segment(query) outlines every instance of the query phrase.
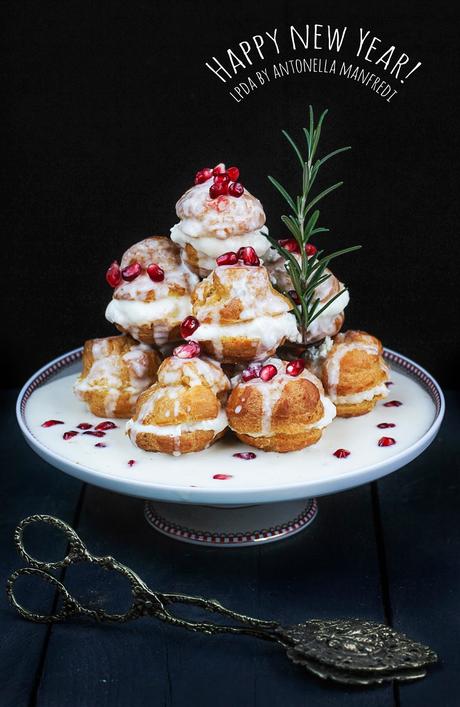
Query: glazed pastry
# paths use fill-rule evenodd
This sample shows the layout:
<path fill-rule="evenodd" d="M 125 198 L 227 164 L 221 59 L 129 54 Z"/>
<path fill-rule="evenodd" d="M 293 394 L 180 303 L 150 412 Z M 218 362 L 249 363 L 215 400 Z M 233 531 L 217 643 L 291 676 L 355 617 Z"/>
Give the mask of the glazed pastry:
<path fill-rule="evenodd" d="M 383 348 L 381 342 L 376 338 L 364 332 L 358 331 L 349 331 L 339 334 L 332 340 L 325 341 L 322 347 L 322 352 L 315 356 L 315 351 L 310 352 L 313 370 L 320 374 L 327 394 L 336 406 L 338 417 L 351 417 L 366 414 L 374 408 L 378 400 L 388 395 L 388 390 L 385 384 L 389 376 L 389 370 L 383 359 Z"/>
<path fill-rule="evenodd" d="M 234 387 L 228 401 L 227 412 L 230 427 L 242 442 L 266 451 L 287 452 L 302 449 L 315 443 L 321 438 L 323 429 L 329 425 L 336 415 L 334 404 L 326 397 L 320 380 L 305 368 L 301 360 L 288 362 L 272 357 L 261 367 L 252 366 L 232 380 Z"/>
<path fill-rule="evenodd" d="M 115 325 L 121 332 L 128 333 L 137 340 L 147 344 L 164 345 L 179 338 L 179 324 L 190 312 L 191 307 L 190 294 L 198 279 L 181 261 L 179 250 L 168 237 L 154 236 L 135 244 L 124 253 L 120 266 L 114 262 L 106 275 L 111 285 L 115 285 L 113 297 L 106 310 L 106 318 Z"/>
<path fill-rule="evenodd" d="M 128 418 L 133 414 L 139 395 L 155 381 L 156 373 L 161 361 L 159 354 L 148 346 L 138 342 L 127 335 L 88 340 L 85 343 L 83 353 L 83 370 L 73 387 L 77 397 L 85 402 L 92 413 L 98 417 Z"/>
<path fill-rule="evenodd" d="M 223 435 L 227 427 L 227 417 L 222 404 L 230 387 L 230 383 L 218 363 L 207 358 L 180 358 L 184 355 L 199 353 L 199 346 L 192 343 L 176 347 L 174 355 L 163 362 L 158 371 L 158 381 L 140 396 L 134 416 L 127 424 L 127 435 L 136 446 L 148 451 L 162 452 L 175 455 L 200 451 L 208 447 Z"/>
<path fill-rule="evenodd" d="M 322 340 L 327 336 L 331 337 L 336 335 L 340 330 L 345 319 L 344 310 L 349 302 L 349 294 L 342 283 L 336 278 L 330 270 L 326 268 L 324 273 L 329 275 L 328 279 L 319 284 L 315 290 L 315 298 L 320 300 L 319 308 L 324 306 L 342 290 L 342 295 L 337 297 L 323 313 L 313 320 L 307 330 L 306 344 Z M 284 266 L 284 260 L 282 256 L 273 257 L 276 251 L 272 249 L 265 263 L 271 280 L 279 289 L 285 292 L 293 289 L 292 282 Z M 300 262 L 300 257 L 297 253 L 292 255 Z"/>
<path fill-rule="evenodd" d="M 295 316 L 290 313 L 293 304 L 271 286 L 266 269 L 261 266 L 245 265 L 240 262 L 234 265 L 219 266 L 205 279 L 197 285 L 192 294 L 192 314 L 199 325 L 187 338 L 198 341 L 205 353 L 220 361 L 234 363 L 266 358 L 274 353 L 277 347 L 287 339 L 297 341 L 299 337 Z"/>
<path fill-rule="evenodd" d="M 232 189 L 231 185 L 223 189 L 223 193 L 212 197 L 214 183 L 213 170 L 202 170 L 197 175 L 196 180 L 204 179 L 186 191 L 176 204 L 176 212 L 180 222 L 171 229 L 171 239 L 181 247 L 183 260 L 191 270 L 201 277 L 205 277 L 214 269 L 217 257 L 226 252 L 238 252 L 241 247 L 250 246 L 254 248 L 258 256 L 262 256 L 270 249 L 270 244 L 266 237 L 265 215 L 261 202 L 237 182 L 239 189 Z M 225 170 L 224 165 L 218 165 L 214 171 L 220 169 Z M 233 169 L 239 174 L 237 168 L 229 168 L 229 174 Z"/>

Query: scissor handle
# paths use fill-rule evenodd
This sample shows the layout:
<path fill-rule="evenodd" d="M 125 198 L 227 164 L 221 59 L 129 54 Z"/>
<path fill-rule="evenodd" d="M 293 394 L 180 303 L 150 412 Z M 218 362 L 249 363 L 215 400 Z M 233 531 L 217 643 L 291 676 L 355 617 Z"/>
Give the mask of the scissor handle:
<path fill-rule="evenodd" d="M 69 593 L 61 582 L 52 575 L 41 569 L 33 567 L 27 567 L 14 571 L 7 580 L 6 589 L 8 598 L 11 604 L 23 618 L 39 623 L 52 623 L 57 622 L 76 614 L 80 613 L 80 608 L 78 604 Z M 57 590 L 63 599 L 61 607 L 58 611 L 52 614 L 43 614 L 30 611 L 19 603 L 16 598 L 14 592 L 14 586 L 16 581 L 20 576 L 34 575 L 40 577 L 40 579 L 49 583 Z"/>
<path fill-rule="evenodd" d="M 68 524 L 61 520 L 52 516 L 36 514 L 23 519 L 16 528 L 14 532 L 14 541 L 18 552 L 23 559 L 27 562 L 30 567 L 46 571 L 62 568 L 76 562 L 90 559 L 90 555 L 86 547 L 81 539 L 77 534 Z M 24 529 L 28 526 L 37 523 L 44 523 L 59 529 L 64 535 L 68 542 L 68 548 L 66 556 L 61 560 L 50 562 L 39 560 L 30 555 L 25 548 L 23 536 Z"/>

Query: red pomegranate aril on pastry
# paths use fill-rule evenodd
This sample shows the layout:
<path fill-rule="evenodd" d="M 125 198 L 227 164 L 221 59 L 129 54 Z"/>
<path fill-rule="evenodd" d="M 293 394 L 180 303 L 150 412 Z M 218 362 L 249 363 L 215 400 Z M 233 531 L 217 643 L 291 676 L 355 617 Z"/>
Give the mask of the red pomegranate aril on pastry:
<path fill-rule="evenodd" d="M 237 182 L 240 175 L 240 172 L 237 166 L 232 166 L 227 169 L 227 173 L 231 181 L 236 182 Z"/>
<path fill-rule="evenodd" d="M 109 285 L 113 288 L 120 284 L 122 278 L 121 273 L 120 267 L 117 261 L 113 261 L 109 267 L 106 273 L 106 280 Z"/>
<path fill-rule="evenodd" d="M 298 305 L 300 304 L 300 299 L 296 291 L 294 290 L 289 290 L 287 294 L 288 294 L 295 304 Z"/>
<path fill-rule="evenodd" d="M 338 458 L 345 458 L 349 456 L 351 452 L 345 449 L 341 448 L 340 448 L 333 452 L 333 455 Z"/>
<path fill-rule="evenodd" d="M 308 257 L 310 257 L 316 254 L 317 253 L 317 249 L 313 244 L 309 243 L 307 243 L 305 247 L 305 251 Z"/>
<path fill-rule="evenodd" d="M 224 172 L 216 175 L 215 175 L 213 179 L 214 183 L 219 184 L 225 182 L 229 182 L 230 180 L 228 174 Z"/>
<path fill-rule="evenodd" d="M 395 444 L 396 444 L 396 440 L 394 438 L 388 437 L 381 437 L 378 441 L 378 446 L 380 447 L 384 447 L 391 446 Z"/>
<path fill-rule="evenodd" d="M 271 364 L 267 364 L 261 368 L 259 374 L 259 378 L 266 382 L 270 381 L 272 379 L 277 375 L 278 371 L 275 366 Z"/>
<path fill-rule="evenodd" d="M 291 376 L 296 376 L 300 375 L 303 371 L 305 367 L 305 362 L 301 359 L 296 359 L 289 362 L 286 367 L 286 373 Z"/>
<path fill-rule="evenodd" d="M 111 421 L 105 421 L 98 423 L 95 427 L 96 430 L 102 430 L 104 431 L 114 429 L 118 427 L 116 424 Z"/>
<path fill-rule="evenodd" d="M 216 199 L 220 196 L 226 195 L 228 192 L 228 181 L 219 181 L 221 182 L 216 182 L 212 184 L 209 190 L 209 194 L 211 199 Z"/>
<path fill-rule="evenodd" d="M 252 266 L 260 266 L 260 260 L 254 248 L 250 246 L 246 246 L 240 248 L 237 254 L 238 259 L 242 260 L 245 265 Z"/>
<path fill-rule="evenodd" d="M 234 197 L 238 198 L 242 196 L 244 192 L 244 187 L 241 183 L 237 182 L 230 182 L 228 188 L 228 194 Z"/>
<path fill-rule="evenodd" d="M 187 338 L 191 336 L 194 332 L 200 325 L 200 323 L 196 317 L 190 315 L 185 318 L 182 323 L 180 327 L 180 334 L 182 338 Z"/>
<path fill-rule="evenodd" d="M 392 428 L 396 427 L 396 424 L 394 423 L 384 423 L 386 422 L 377 424 L 377 428 L 382 429 Z"/>
<path fill-rule="evenodd" d="M 246 460 L 251 460 L 255 458 L 256 458 L 256 454 L 252 452 L 241 452 L 237 453 L 234 453 L 233 456 L 234 457 Z"/>
<path fill-rule="evenodd" d="M 383 404 L 384 407 L 398 407 L 402 405 L 403 404 L 401 401 L 395 400 L 391 400 L 393 401 L 389 401 Z"/>
<path fill-rule="evenodd" d="M 46 421 L 41 424 L 41 427 L 46 428 L 52 427 L 56 425 L 64 424 L 64 422 L 59 420 L 51 419 Z"/>
<path fill-rule="evenodd" d="M 190 359 L 199 356 L 201 351 L 200 346 L 196 341 L 190 341 L 186 344 L 180 345 L 173 350 L 173 355 L 179 358 L 184 359 Z"/>
<path fill-rule="evenodd" d="M 127 464 L 131 467 L 137 462 L 135 460 L 131 459 L 129 460 L 128 460 Z"/>
<path fill-rule="evenodd" d="M 88 423 L 82 422 L 77 425 L 77 428 L 83 430 L 88 430 L 92 428 L 92 425 Z"/>
<path fill-rule="evenodd" d="M 105 432 L 104 431 L 99 429 L 100 430 L 95 429 L 97 430 L 88 430 L 82 433 L 85 435 L 88 435 L 96 437 L 101 437 L 105 436 Z"/>
<path fill-rule="evenodd" d="M 242 372 L 241 376 L 243 381 L 247 382 L 255 378 L 258 378 L 262 366 L 261 365 L 257 366 L 255 365 L 249 367 Z"/>
<path fill-rule="evenodd" d="M 290 252 L 295 253 L 300 253 L 300 249 L 298 244 L 296 240 L 293 238 L 289 238 L 287 239 L 283 239 L 279 240 L 279 244 L 284 248 Z"/>
<path fill-rule="evenodd" d="M 152 262 L 147 268 L 147 273 L 150 279 L 154 282 L 162 282 L 165 276 L 164 271 L 158 264 Z"/>
<path fill-rule="evenodd" d="M 212 177 L 213 172 L 210 168 L 206 167 L 196 173 L 194 181 L 195 185 L 203 183 Z"/>
<path fill-rule="evenodd" d="M 218 480 L 226 480 L 234 477 L 231 476 L 233 475 L 225 474 L 216 474 L 211 478 Z"/>
<path fill-rule="evenodd" d="M 72 439 L 74 437 L 79 434 L 77 431 L 68 431 L 63 434 L 63 439 L 66 440 Z"/>
<path fill-rule="evenodd" d="M 135 262 L 128 266 L 123 269 L 121 273 L 124 280 L 130 282 L 137 278 L 141 273 L 142 269 L 139 263 Z"/>
<path fill-rule="evenodd" d="M 215 176 L 225 173 L 225 165 L 222 163 L 220 163 L 214 167 L 212 171 L 212 175 Z"/>
<path fill-rule="evenodd" d="M 235 265 L 238 261 L 238 255 L 234 252 L 230 251 L 225 253 L 221 255 L 216 258 L 216 263 L 218 266 L 227 265 Z"/>

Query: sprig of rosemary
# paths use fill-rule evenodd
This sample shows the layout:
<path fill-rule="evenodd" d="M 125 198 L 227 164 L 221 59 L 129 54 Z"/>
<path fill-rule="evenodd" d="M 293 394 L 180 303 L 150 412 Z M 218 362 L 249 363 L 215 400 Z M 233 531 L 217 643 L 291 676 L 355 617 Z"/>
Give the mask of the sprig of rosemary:
<path fill-rule="evenodd" d="M 287 292 L 283 293 L 291 299 L 302 337 L 302 342 L 306 343 L 308 328 L 315 319 L 323 313 L 344 290 L 340 291 L 321 308 L 320 301 L 316 294 L 317 287 L 331 276 L 324 271 L 332 260 L 344 254 L 357 250 L 362 246 L 345 248 L 324 256 L 324 250 L 318 250 L 313 256 L 307 257 L 306 247 L 311 237 L 319 233 L 326 232 L 330 229 L 318 226 L 320 211 L 313 208 L 319 201 L 342 185 L 341 181 L 329 186 L 315 196 L 311 196 L 311 190 L 321 167 L 331 158 L 350 149 L 350 146 L 339 148 L 320 158 L 316 158 L 323 122 L 328 111 L 324 110 L 316 125 L 312 106 L 309 106 L 309 128 L 302 128 L 307 146 L 305 157 L 291 136 L 284 130 L 282 132 L 292 148 L 300 164 L 302 172 L 302 187 L 300 195 L 293 197 L 279 181 L 270 175 L 268 178 L 289 206 L 291 213 L 280 218 L 299 246 L 300 262 L 273 237 L 267 236 L 273 246 L 285 260 L 285 268 L 291 280 L 298 299 L 298 303 Z M 296 305 L 300 304 L 300 310 Z"/>

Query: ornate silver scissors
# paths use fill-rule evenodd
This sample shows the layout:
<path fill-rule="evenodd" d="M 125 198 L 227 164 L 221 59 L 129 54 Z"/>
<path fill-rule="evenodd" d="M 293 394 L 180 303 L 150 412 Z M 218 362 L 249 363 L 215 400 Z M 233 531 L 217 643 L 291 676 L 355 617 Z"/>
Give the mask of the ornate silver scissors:
<path fill-rule="evenodd" d="M 328 678 L 340 683 L 365 685 L 392 680 L 411 680 L 425 676 L 428 664 L 436 662 L 438 657 L 432 650 L 385 625 L 357 619 L 323 620 L 313 619 L 291 626 L 282 626 L 279 622 L 253 618 L 233 611 L 221 605 L 218 601 L 199 597 L 152 591 L 135 572 L 112 557 L 92 555 L 76 532 L 64 521 L 48 515 L 34 515 L 22 520 L 13 533 L 17 550 L 28 566 L 12 572 L 7 582 L 7 593 L 9 601 L 22 617 L 31 621 L 43 623 L 59 622 L 73 616 L 81 615 L 103 622 L 126 622 L 145 615 L 191 631 L 214 635 L 222 633 L 241 634 L 276 642 L 284 648 L 289 659 L 322 678 Z M 103 609 L 86 606 L 70 594 L 62 582 L 53 575 L 53 571 L 84 562 L 118 573 L 129 581 L 131 590 L 131 606 L 123 613 L 110 613 Z M 38 523 L 48 524 L 63 532 L 68 544 L 66 556 L 61 560 L 53 562 L 40 561 L 31 556 L 24 547 L 23 534 L 25 527 Z M 14 587 L 18 578 L 25 575 L 35 575 L 54 587 L 61 599 L 61 605 L 51 615 L 32 612 L 18 602 L 14 593 Z M 168 608 L 174 604 L 191 605 L 232 620 L 235 624 L 218 624 L 207 621 L 193 621 L 175 616 Z"/>

